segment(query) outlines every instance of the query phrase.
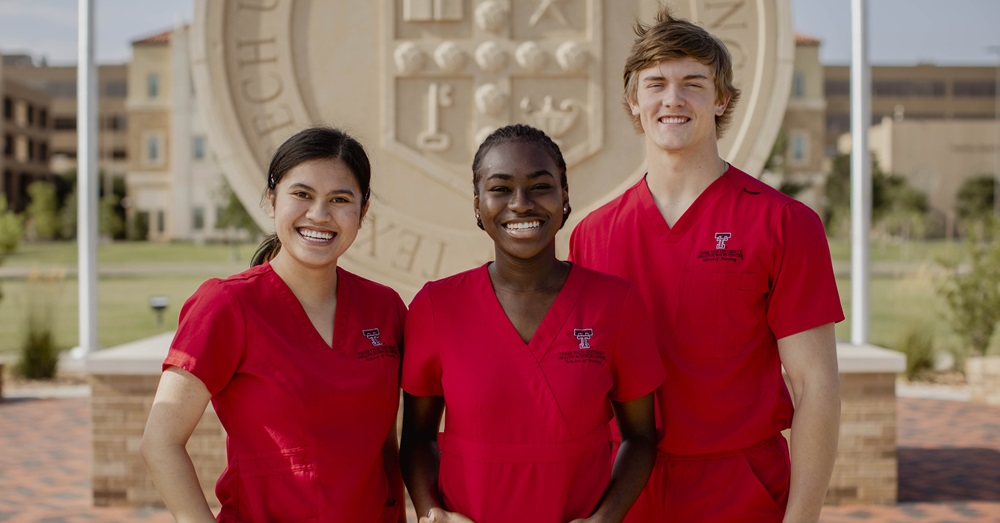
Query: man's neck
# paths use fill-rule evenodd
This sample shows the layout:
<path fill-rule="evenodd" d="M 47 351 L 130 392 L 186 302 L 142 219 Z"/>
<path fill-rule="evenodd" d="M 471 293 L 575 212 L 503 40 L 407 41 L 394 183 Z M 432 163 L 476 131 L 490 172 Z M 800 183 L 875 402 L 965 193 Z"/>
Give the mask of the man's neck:
<path fill-rule="evenodd" d="M 669 152 L 656 147 L 647 147 L 647 170 L 646 182 L 663 217 L 671 227 L 699 196 L 706 189 L 726 171 L 728 164 L 719 157 L 717 146 L 713 142 L 712 147 L 706 147 L 698 151 Z"/>

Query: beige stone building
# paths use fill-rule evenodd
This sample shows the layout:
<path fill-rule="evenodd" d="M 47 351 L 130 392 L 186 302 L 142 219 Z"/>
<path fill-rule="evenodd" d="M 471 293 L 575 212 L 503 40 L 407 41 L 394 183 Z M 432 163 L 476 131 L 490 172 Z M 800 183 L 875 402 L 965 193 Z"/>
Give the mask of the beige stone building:
<path fill-rule="evenodd" d="M 996 119 L 996 68 L 983 66 L 952 66 L 918 65 L 914 66 L 873 66 L 871 71 L 872 85 L 872 125 L 878 125 L 886 117 L 905 120 L 920 120 L 955 121 L 957 125 L 968 122 Z M 840 135 L 850 132 L 850 67 L 838 66 L 823 66 L 825 98 L 827 102 L 826 121 L 825 156 L 835 156 Z"/>
<path fill-rule="evenodd" d="M 792 83 L 789 101 L 783 119 L 778 141 L 784 140 L 785 151 L 775 151 L 777 157 L 772 159 L 771 169 L 762 174 L 762 179 L 777 187 L 788 182 L 803 188 L 794 196 L 817 210 L 821 207 L 827 169 L 827 163 L 822 146 L 825 136 L 824 123 L 827 106 L 823 91 L 824 83 L 823 69 L 819 59 L 820 40 L 796 33 Z"/>
<path fill-rule="evenodd" d="M 27 186 L 34 181 L 52 178 L 52 172 L 47 164 L 52 150 L 50 145 L 52 121 L 50 106 L 50 96 L 45 92 L 23 82 L 14 74 L 25 62 L 26 56 L 3 56 L 0 65 L 0 96 L 3 106 L 3 113 L 0 119 L 0 134 L 3 138 L 3 152 L 0 156 L 0 192 L 6 196 L 8 207 L 18 212 L 22 211 L 27 203 Z"/>
<path fill-rule="evenodd" d="M 221 171 L 214 162 L 207 141 L 204 123 L 193 88 L 188 47 L 188 27 L 181 27 L 135 41 L 132 45 L 133 56 L 128 68 L 129 95 L 126 102 L 129 123 L 128 148 L 131 152 L 126 183 L 129 200 L 128 219 L 141 220 L 148 224 L 148 239 L 160 241 L 184 240 L 203 241 L 221 237 L 222 232 L 215 229 L 223 179 Z"/>
<path fill-rule="evenodd" d="M 51 134 L 49 149 L 49 167 L 52 173 L 61 174 L 76 166 L 78 140 L 77 131 L 77 67 L 36 65 L 29 59 L 19 61 L 18 66 L 5 68 L 5 75 L 31 88 L 47 93 L 50 99 L 49 127 Z M 124 64 L 98 65 L 98 168 L 114 177 L 124 177 L 127 166 L 127 138 L 128 126 L 125 108 L 127 89 L 126 68 Z"/>
<path fill-rule="evenodd" d="M 998 168 L 997 161 L 996 67 L 918 65 L 914 66 L 873 66 L 872 71 L 872 126 L 869 137 L 870 149 L 884 171 L 904 176 L 911 185 L 927 194 L 933 222 L 944 225 L 945 235 L 954 232 L 954 209 L 956 192 L 965 180 L 979 174 L 995 174 Z M 850 152 L 850 72 L 848 66 L 825 66 L 824 70 L 827 106 L 824 148 L 828 157 L 840 152 Z"/>

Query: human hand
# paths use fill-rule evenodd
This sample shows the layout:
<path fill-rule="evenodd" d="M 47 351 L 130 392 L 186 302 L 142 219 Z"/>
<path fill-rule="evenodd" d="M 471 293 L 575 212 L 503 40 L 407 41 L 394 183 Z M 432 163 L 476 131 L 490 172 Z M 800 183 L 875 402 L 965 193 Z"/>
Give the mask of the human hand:
<path fill-rule="evenodd" d="M 574 519 L 568 523 L 609 523 L 605 520 L 595 515 L 587 518 Z"/>
<path fill-rule="evenodd" d="M 419 518 L 418 523 L 476 523 L 464 515 L 455 512 L 449 512 L 436 507 L 429 510 L 427 515 Z"/>

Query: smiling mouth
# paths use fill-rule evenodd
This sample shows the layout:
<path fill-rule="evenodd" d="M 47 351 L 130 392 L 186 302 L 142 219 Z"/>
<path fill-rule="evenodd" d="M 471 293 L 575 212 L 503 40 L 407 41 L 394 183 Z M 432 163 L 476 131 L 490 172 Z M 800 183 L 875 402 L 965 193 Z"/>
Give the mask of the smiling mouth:
<path fill-rule="evenodd" d="M 659 123 L 672 124 L 682 124 L 688 122 L 691 118 L 676 116 L 666 116 L 658 119 Z"/>
<path fill-rule="evenodd" d="M 309 240 L 318 241 L 322 242 L 331 240 L 335 237 L 334 233 L 303 229 L 298 229 L 298 233 L 305 238 Z"/>
<path fill-rule="evenodd" d="M 509 231 L 525 231 L 539 228 L 542 222 L 539 220 L 533 220 L 535 221 L 524 222 L 508 223 L 503 225 L 504 228 Z"/>

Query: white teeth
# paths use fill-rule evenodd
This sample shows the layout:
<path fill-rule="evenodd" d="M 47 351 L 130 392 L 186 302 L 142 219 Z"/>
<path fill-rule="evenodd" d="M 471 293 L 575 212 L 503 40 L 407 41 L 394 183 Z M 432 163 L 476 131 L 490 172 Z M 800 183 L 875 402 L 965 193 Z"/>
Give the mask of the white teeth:
<path fill-rule="evenodd" d="M 536 221 L 527 222 L 519 223 L 510 223 L 503 226 L 509 230 L 525 230 L 540 227 L 541 222 L 536 220 Z"/>
<path fill-rule="evenodd" d="M 322 233 L 317 231 L 305 230 L 303 229 L 298 232 L 306 238 L 309 239 L 321 241 L 327 241 L 333 238 L 335 236 L 331 233 Z"/>
<path fill-rule="evenodd" d="M 687 118 L 681 117 L 664 117 L 659 120 L 664 123 L 673 124 L 685 123 L 687 120 Z"/>

